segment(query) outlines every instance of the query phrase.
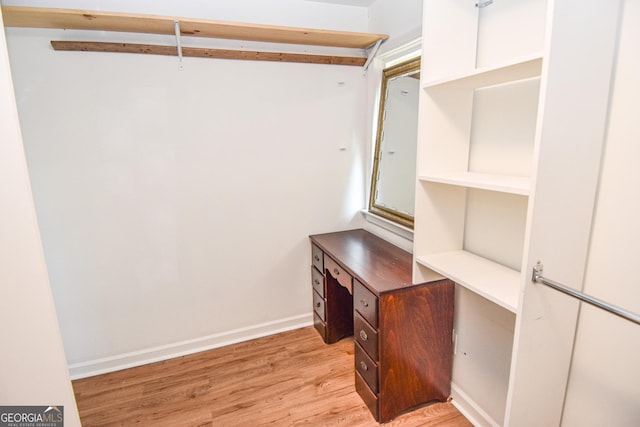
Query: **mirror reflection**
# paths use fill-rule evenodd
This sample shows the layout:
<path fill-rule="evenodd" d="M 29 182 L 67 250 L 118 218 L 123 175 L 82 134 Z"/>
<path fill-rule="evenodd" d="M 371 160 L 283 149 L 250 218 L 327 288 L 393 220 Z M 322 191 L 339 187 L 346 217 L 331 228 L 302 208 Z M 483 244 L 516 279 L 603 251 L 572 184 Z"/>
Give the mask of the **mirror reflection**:
<path fill-rule="evenodd" d="M 420 57 L 385 69 L 382 78 L 379 112 L 369 208 L 370 212 L 377 214 L 400 224 L 413 228 L 417 133 L 420 66 Z"/>

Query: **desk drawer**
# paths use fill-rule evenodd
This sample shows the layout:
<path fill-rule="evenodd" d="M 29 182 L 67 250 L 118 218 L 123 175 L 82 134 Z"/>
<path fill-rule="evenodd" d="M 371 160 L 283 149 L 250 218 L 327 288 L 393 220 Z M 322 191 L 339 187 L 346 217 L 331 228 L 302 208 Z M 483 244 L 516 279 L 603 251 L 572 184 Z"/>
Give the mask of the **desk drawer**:
<path fill-rule="evenodd" d="M 358 280 L 354 280 L 354 291 L 353 295 L 354 301 L 354 309 L 358 311 L 374 328 L 378 327 L 378 298 L 362 284 Z"/>
<path fill-rule="evenodd" d="M 318 269 L 318 271 L 323 272 L 324 272 L 324 268 L 323 259 L 324 255 L 322 250 L 318 247 L 316 245 L 312 244 L 312 263 L 314 267 Z"/>
<path fill-rule="evenodd" d="M 331 258 L 325 254 L 324 260 L 324 264 L 326 269 L 333 278 L 334 278 L 344 287 L 351 293 L 353 292 L 353 281 L 352 276 L 348 273 L 341 267 Z"/>
<path fill-rule="evenodd" d="M 357 343 L 361 345 L 361 346 L 374 361 L 378 360 L 378 332 L 373 328 L 362 318 L 357 311 L 354 316 L 354 336 Z"/>
<path fill-rule="evenodd" d="M 361 397 L 372 414 L 375 420 L 379 420 L 378 402 L 379 402 L 378 396 L 374 393 L 371 390 L 367 384 L 361 376 L 356 372 L 355 375 L 355 387 L 357 392 Z"/>
<path fill-rule="evenodd" d="M 317 292 L 313 291 L 313 306 L 315 313 L 319 316 L 322 321 L 326 321 L 325 312 L 325 302 L 324 300 Z"/>
<path fill-rule="evenodd" d="M 326 296 L 325 295 L 324 284 L 324 275 L 320 272 L 314 268 L 312 266 L 311 270 L 312 282 L 312 286 L 315 291 L 322 297 Z"/>
<path fill-rule="evenodd" d="M 326 343 L 327 339 L 327 336 L 326 325 L 324 321 L 314 312 L 314 316 L 313 316 L 315 329 L 318 331 L 322 338 Z"/>
<path fill-rule="evenodd" d="M 357 342 L 355 345 L 355 366 L 356 370 L 362 377 L 374 393 L 378 394 L 378 369 L 377 365 L 366 353 Z"/>

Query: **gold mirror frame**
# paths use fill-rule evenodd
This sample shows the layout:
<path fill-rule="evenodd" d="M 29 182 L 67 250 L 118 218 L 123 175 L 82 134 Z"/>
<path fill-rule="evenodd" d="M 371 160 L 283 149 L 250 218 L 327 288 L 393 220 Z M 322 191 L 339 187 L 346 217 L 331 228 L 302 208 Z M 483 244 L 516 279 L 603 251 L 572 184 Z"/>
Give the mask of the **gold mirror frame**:
<path fill-rule="evenodd" d="M 420 56 L 408 61 L 386 68 L 383 72 L 381 87 L 376 140 L 375 146 L 373 167 L 371 179 L 371 188 L 369 202 L 369 211 L 382 217 L 407 227 L 413 229 L 414 225 L 414 216 L 377 202 L 378 187 L 377 185 L 380 177 L 380 162 L 383 136 L 384 134 L 385 109 L 388 93 L 388 88 L 389 82 L 398 77 L 405 75 L 412 75 L 412 73 L 419 78 L 420 72 Z M 415 168 L 415 158 L 414 163 L 411 167 Z"/>

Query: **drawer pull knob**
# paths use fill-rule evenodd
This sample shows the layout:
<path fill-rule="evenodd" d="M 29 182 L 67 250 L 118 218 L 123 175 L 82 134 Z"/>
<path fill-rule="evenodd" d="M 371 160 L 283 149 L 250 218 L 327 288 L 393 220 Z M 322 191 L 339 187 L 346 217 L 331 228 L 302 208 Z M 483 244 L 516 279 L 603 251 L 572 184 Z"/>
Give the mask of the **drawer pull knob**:
<path fill-rule="evenodd" d="M 337 275 L 341 274 L 340 273 L 338 269 L 336 268 L 334 268 L 333 272 Z"/>
<path fill-rule="evenodd" d="M 319 283 L 318 279 L 314 279 L 314 283 L 317 285 L 320 285 L 320 281 Z"/>
<path fill-rule="evenodd" d="M 368 336 L 364 330 L 361 330 L 359 334 L 361 339 L 364 341 L 366 341 L 368 338 Z"/>
<path fill-rule="evenodd" d="M 360 302 L 364 307 L 368 307 L 369 305 L 367 301 L 363 299 L 361 299 Z"/>
<path fill-rule="evenodd" d="M 319 308 L 321 307 L 321 303 L 319 301 L 317 304 L 316 302 L 316 307 Z"/>
<path fill-rule="evenodd" d="M 318 256 L 318 255 L 315 255 L 314 257 L 315 261 L 318 261 L 319 263 L 320 259 Z"/>
<path fill-rule="evenodd" d="M 363 371 L 368 371 L 368 367 L 366 363 L 364 361 L 360 361 L 360 366 Z"/>

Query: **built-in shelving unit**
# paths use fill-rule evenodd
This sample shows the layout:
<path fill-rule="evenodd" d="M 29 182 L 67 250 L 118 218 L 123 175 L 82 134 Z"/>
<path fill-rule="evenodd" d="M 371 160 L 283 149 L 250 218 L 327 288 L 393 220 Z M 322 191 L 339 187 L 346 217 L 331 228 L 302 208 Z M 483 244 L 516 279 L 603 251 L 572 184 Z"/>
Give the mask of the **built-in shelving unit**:
<path fill-rule="evenodd" d="M 520 303 L 525 239 L 528 222 L 528 207 L 532 185 L 540 85 L 544 59 L 545 0 L 519 0 L 506 3 L 500 1 L 481 9 L 472 1 L 467 3 L 442 0 L 425 1 L 419 138 L 418 147 L 414 252 L 414 283 L 442 276 L 452 279 L 457 285 L 457 303 L 455 325 L 459 351 L 454 356 L 453 386 L 454 402 L 474 421 L 488 425 L 502 425 L 505 420 L 515 326 Z"/>
<path fill-rule="evenodd" d="M 531 281 L 531 269 L 539 259 L 551 264 L 556 277 L 580 286 L 586 268 L 590 228 L 607 118 L 607 109 L 618 25 L 618 3 L 587 6 L 579 0 L 520 0 L 484 2 L 469 0 L 424 0 L 423 53 L 416 175 L 413 282 L 418 283 L 447 276 L 457 284 L 454 322 L 456 349 L 453 356 L 452 395 L 454 404 L 477 426 L 561 425 L 566 379 L 569 375 L 578 308 L 577 303 L 540 288 Z"/>
<path fill-rule="evenodd" d="M 440 239 L 432 240 L 424 250 L 417 243 L 416 263 L 449 278 L 512 312 L 517 311 L 519 287 L 520 259 L 512 262 L 514 247 L 522 255 L 522 241 L 525 230 L 527 198 L 530 192 L 539 85 L 542 60 L 539 53 L 503 64 L 476 69 L 450 77 L 432 80 L 425 74 L 423 107 L 422 160 L 418 162 L 418 201 L 428 199 L 428 203 L 422 210 L 427 230 L 436 226 L 447 233 L 431 230 L 424 235 L 439 235 Z M 468 246 L 486 246 L 487 242 L 470 242 L 469 226 L 474 220 L 471 216 L 477 209 L 473 204 L 490 206 L 493 211 L 483 223 L 483 227 L 493 228 L 494 239 L 503 238 L 507 241 L 492 241 L 488 253 L 470 251 Z M 505 234 L 497 231 L 503 227 L 502 217 L 520 216 L 519 228 Z"/>
<path fill-rule="evenodd" d="M 358 49 L 365 51 L 373 48 L 389 37 L 384 34 L 379 34 L 267 25 L 141 14 L 137 14 L 101 11 L 13 6 L 2 6 L 4 26 L 11 27 L 50 28 L 155 34 L 253 41 L 262 42 Z M 278 52 L 250 52 L 239 50 L 217 49 L 189 48 L 190 56 L 260 60 L 329 63 L 348 65 L 363 65 L 368 57 L 364 55 L 360 57 L 336 55 L 334 60 L 328 59 L 314 60 L 315 54 L 298 55 Z M 59 41 L 64 50 L 148 53 L 166 55 L 169 47 L 177 54 L 177 46 L 139 45 L 132 43 L 103 43 L 76 41 L 64 43 Z M 318 55 L 328 57 L 333 55 Z"/>

